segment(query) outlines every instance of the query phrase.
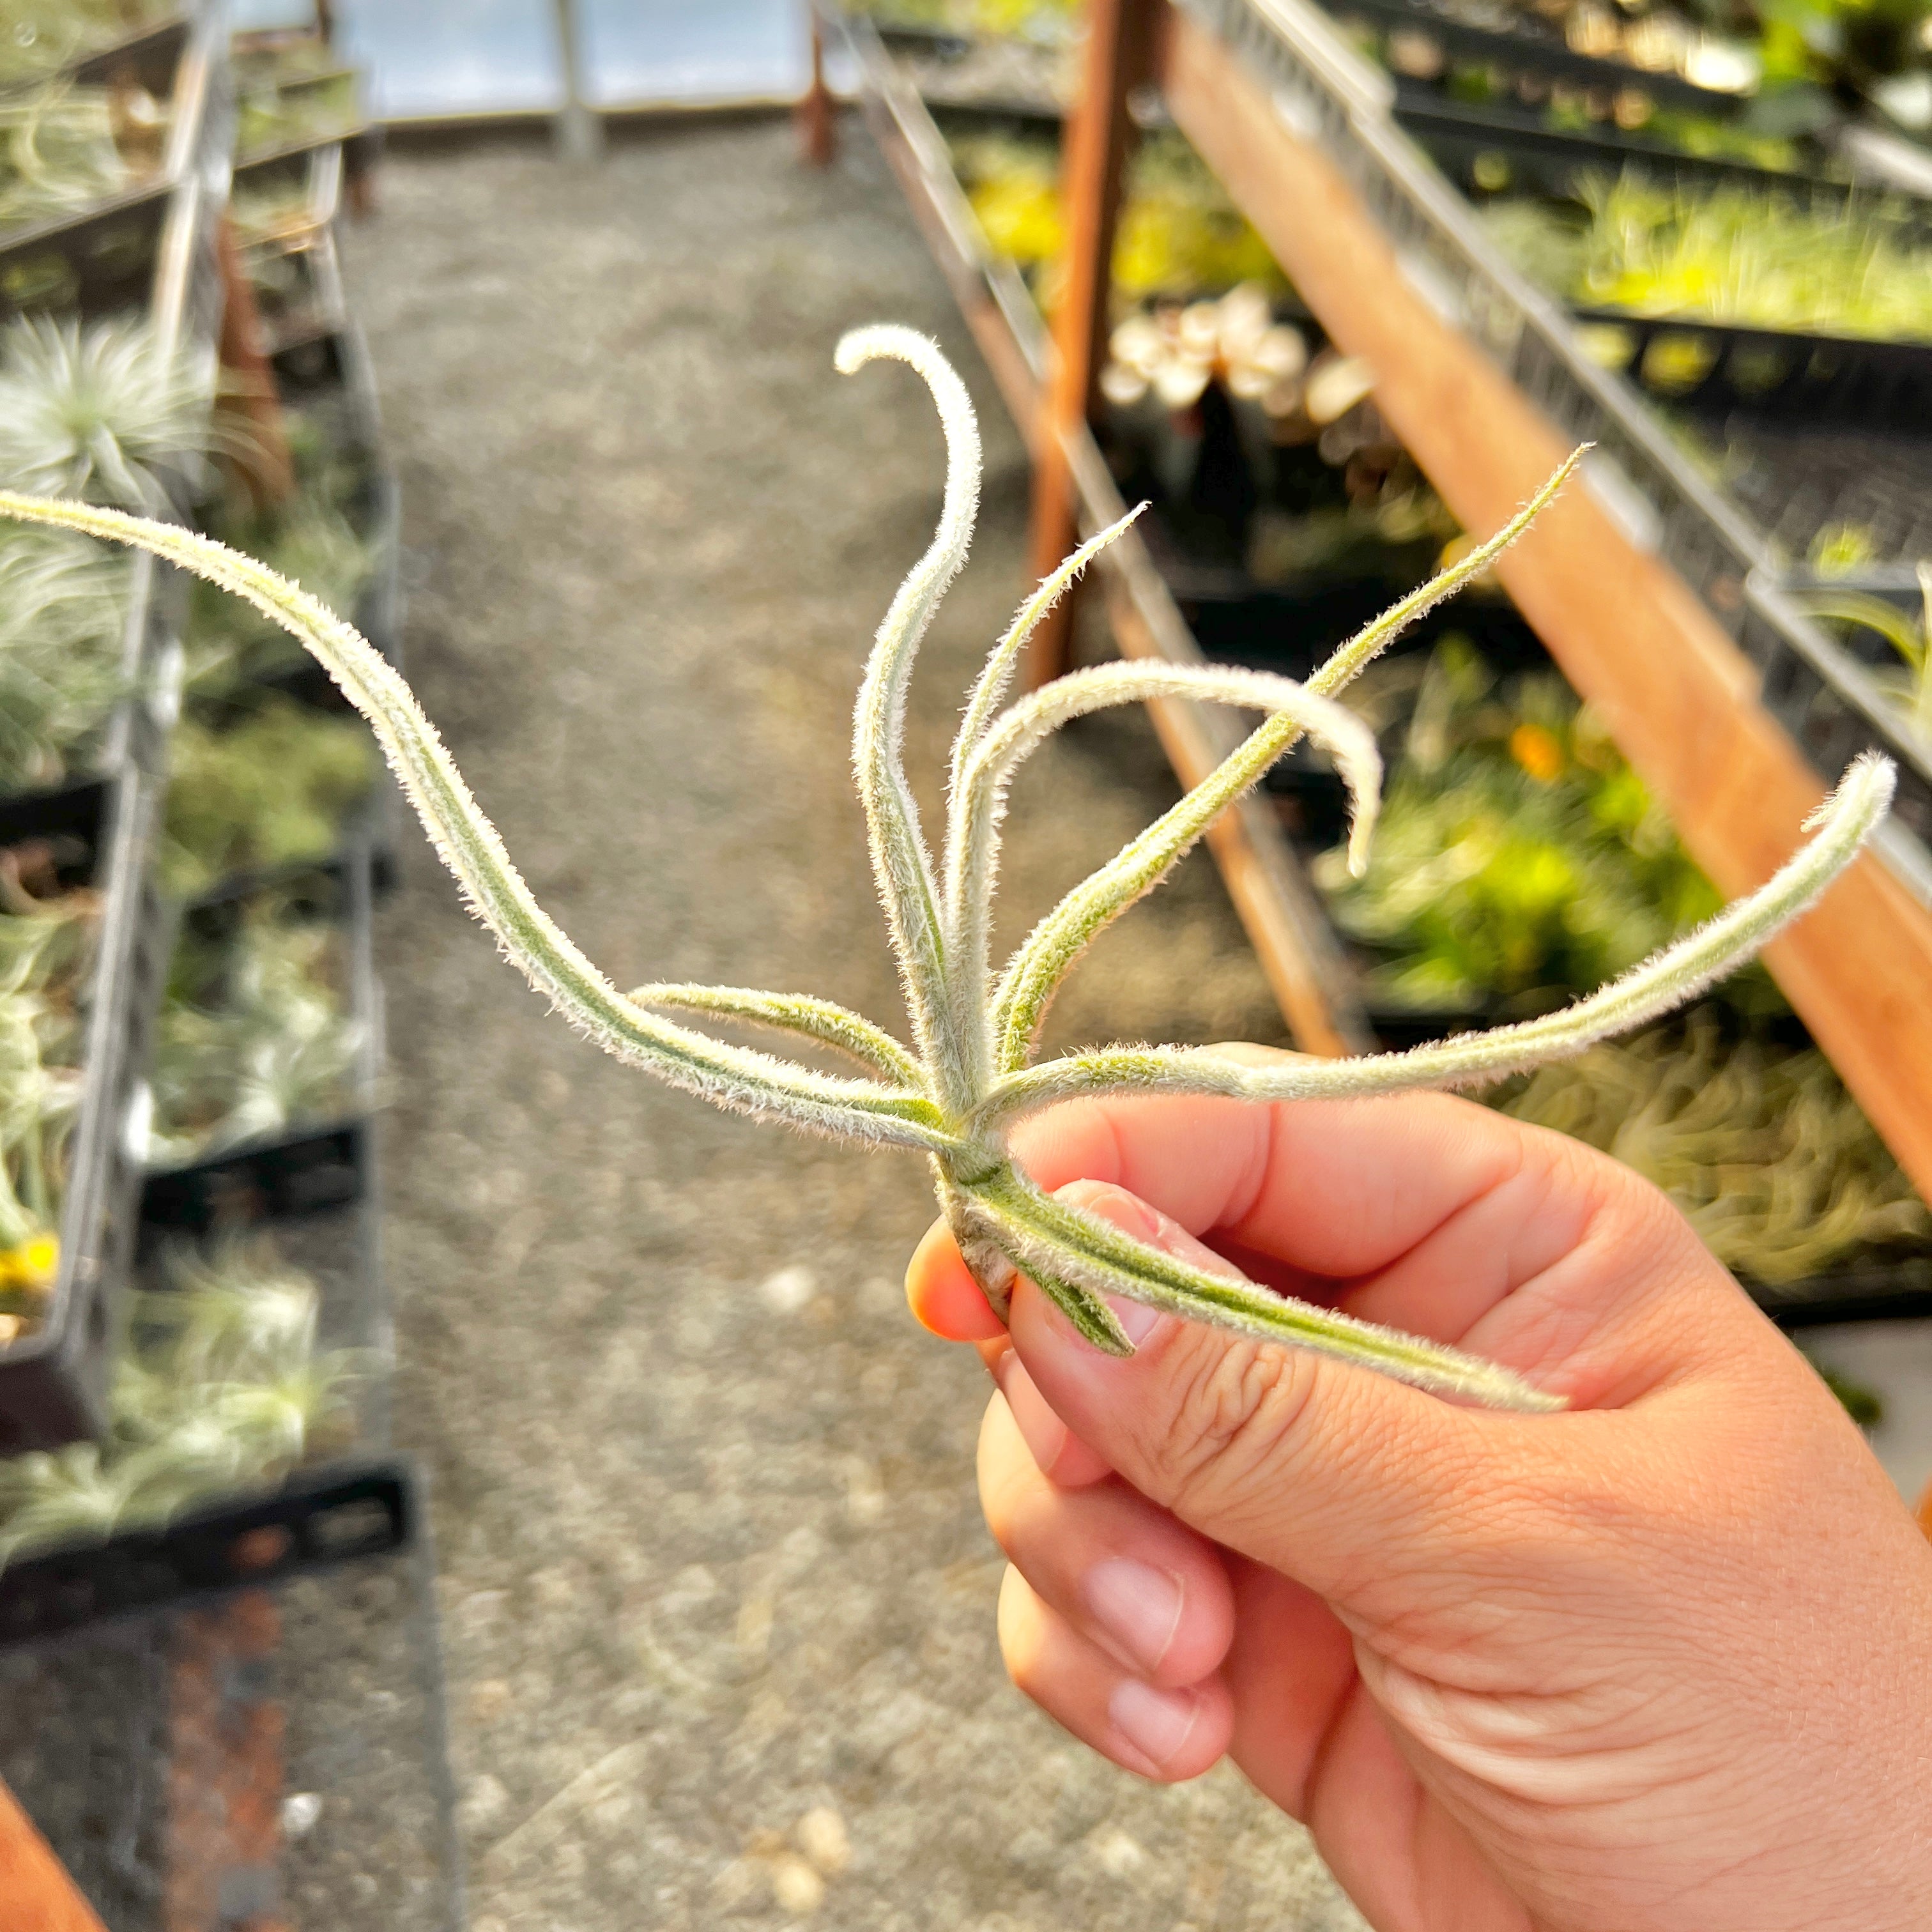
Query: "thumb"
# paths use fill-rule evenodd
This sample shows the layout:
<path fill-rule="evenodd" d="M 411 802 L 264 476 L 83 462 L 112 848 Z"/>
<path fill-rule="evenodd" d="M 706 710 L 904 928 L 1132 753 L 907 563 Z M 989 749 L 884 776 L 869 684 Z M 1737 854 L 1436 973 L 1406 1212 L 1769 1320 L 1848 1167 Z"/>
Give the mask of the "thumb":
<path fill-rule="evenodd" d="M 1372 1372 L 1310 1351 L 1261 1342 L 1117 1299 L 1111 1304 L 1137 1348 L 1128 1359 L 1106 1355 L 1087 1342 L 1045 1296 L 1023 1280 L 1016 1292 L 1009 1328 L 1013 1346 L 1042 1396 L 1068 1428 L 1137 1489 L 1205 1534 L 1343 1604 L 1354 1585 L 1441 1564 L 1489 1514 L 1472 1502 L 1522 1494 L 1564 1418 L 1506 1415 L 1458 1407 Z M 1058 1195 L 1166 1252 L 1225 1275 L 1240 1272 L 1167 1216 L 1119 1186 L 1082 1180 Z"/>

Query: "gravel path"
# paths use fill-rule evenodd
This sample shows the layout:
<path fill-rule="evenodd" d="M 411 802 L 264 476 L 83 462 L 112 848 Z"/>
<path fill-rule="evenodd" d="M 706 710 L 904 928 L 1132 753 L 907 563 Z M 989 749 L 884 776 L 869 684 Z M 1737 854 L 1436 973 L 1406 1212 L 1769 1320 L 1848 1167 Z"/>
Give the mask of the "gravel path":
<path fill-rule="evenodd" d="M 1308 1932 L 1354 1923 L 1304 1840 L 1226 1769 L 1186 1790 L 1153 1791 L 1073 1748 L 1006 1684 L 992 1635 L 1000 1561 L 978 1518 L 970 1465 L 985 1389 L 976 1363 L 920 1334 L 902 1308 L 900 1270 L 932 1206 L 918 1164 L 820 1146 L 715 1113 L 601 1058 L 545 1013 L 468 921 L 424 844 L 412 834 L 381 932 L 394 1061 L 387 1241 L 401 1327 L 398 1434 L 431 1470 L 476 1932 L 704 1928 L 790 1914 L 846 1928 Z M 988 513 L 976 557 L 928 644 L 910 735 L 914 772 L 937 772 L 964 679 L 1022 592 L 1024 474 L 1018 441 L 888 179 L 861 136 L 828 176 L 800 169 L 782 127 L 713 124 L 626 142 L 592 175 L 515 146 L 394 158 L 382 214 L 352 238 L 352 291 L 370 337 L 406 496 L 411 676 L 538 894 L 619 982 L 685 976 L 814 990 L 894 1022 L 898 1010 L 845 773 L 850 704 L 868 636 L 937 512 L 941 446 L 929 406 L 906 371 L 833 376 L 831 346 L 850 323 L 894 317 L 938 333 L 979 398 L 988 440 Z M 1200 859 L 1083 964 L 1055 1021 L 1060 1036 L 1280 1037 L 1280 1024 L 1210 866 Z M 1021 788 L 1005 925 L 1012 934 L 1173 795 L 1138 716 L 1082 730 L 1037 760 Z"/>

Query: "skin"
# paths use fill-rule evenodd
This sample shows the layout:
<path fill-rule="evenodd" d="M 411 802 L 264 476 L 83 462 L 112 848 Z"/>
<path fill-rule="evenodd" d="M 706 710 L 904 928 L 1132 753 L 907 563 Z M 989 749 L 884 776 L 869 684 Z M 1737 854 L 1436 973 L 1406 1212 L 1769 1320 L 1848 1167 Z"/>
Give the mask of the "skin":
<path fill-rule="evenodd" d="M 999 1386 L 984 1419 L 978 1469 L 987 1522 L 1010 1560 L 998 1607 L 1002 1652 L 1016 1683 L 1076 1738 L 1141 1776 L 1178 1782 L 1229 1756 L 1265 1796 L 1309 1826 L 1330 1866 L 1378 1932 L 1898 1932 L 1932 1925 L 1932 1549 L 1840 1406 L 1654 1190 L 1594 1151 L 1460 1100 L 1424 1094 L 1265 1108 L 1190 1099 L 1078 1102 L 1030 1122 L 1016 1149 L 1033 1177 L 1174 1252 L 1490 1357 L 1570 1397 L 1568 1412 L 1532 1418 L 1462 1408 L 1347 1365 L 1116 1305 L 1140 1343 L 1130 1360 L 1101 1355 L 1024 1281 L 1003 1332 L 940 1225 L 922 1240 L 908 1273 L 913 1309 L 936 1333 L 979 1343 Z"/>

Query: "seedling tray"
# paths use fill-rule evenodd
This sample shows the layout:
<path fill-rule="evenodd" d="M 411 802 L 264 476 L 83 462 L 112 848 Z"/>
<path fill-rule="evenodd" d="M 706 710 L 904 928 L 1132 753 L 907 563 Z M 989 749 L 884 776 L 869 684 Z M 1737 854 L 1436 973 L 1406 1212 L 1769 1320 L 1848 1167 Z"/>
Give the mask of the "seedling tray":
<path fill-rule="evenodd" d="M 159 779 L 131 764 L 107 784 L 91 873 L 104 898 L 86 1002 L 80 1108 L 69 1148 L 68 1185 L 61 1211 L 59 1270 L 44 1316 L 32 1330 L 0 1352 L 0 1454 L 57 1447 L 101 1430 L 120 1303 L 132 1256 L 141 1187 L 140 1148 L 146 1138 L 146 1091 L 143 1074 L 166 959 L 168 918 L 149 879 L 149 862 L 160 803 Z"/>
<path fill-rule="evenodd" d="M 174 1166 L 150 1168 L 140 1197 L 141 1219 L 157 1226 L 202 1232 L 217 1226 L 289 1219 L 346 1206 L 367 1196 L 375 1180 L 373 1108 L 383 1058 L 381 1000 L 371 955 L 372 863 L 367 848 L 358 848 L 335 866 L 304 868 L 345 930 L 347 1012 L 361 1035 L 353 1088 L 362 1098 L 352 1111 L 300 1124 Z M 260 888 L 244 882 L 198 900 L 184 916 L 214 930 Z"/>
<path fill-rule="evenodd" d="M 127 74 L 158 98 L 165 98 L 171 90 L 179 59 L 188 40 L 194 20 L 185 8 L 127 35 L 109 46 L 70 62 L 59 71 L 82 85 L 104 86 Z M 43 83 L 28 81 L 4 91 L 10 92 Z"/>
<path fill-rule="evenodd" d="M 141 304 L 166 268 L 178 225 L 198 218 L 198 200 L 224 200 L 232 106 L 215 8 L 211 8 L 191 34 L 179 24 L 170 27 L 152 58 L 169 61 L 166 82 L 156 91 L 171 98 L 174 116 L 161 166 L 148 180 L 84 210 L 11 230 L 0 237 L 0 323 L 21 314 L 50 309 L 90 318 Z"/>

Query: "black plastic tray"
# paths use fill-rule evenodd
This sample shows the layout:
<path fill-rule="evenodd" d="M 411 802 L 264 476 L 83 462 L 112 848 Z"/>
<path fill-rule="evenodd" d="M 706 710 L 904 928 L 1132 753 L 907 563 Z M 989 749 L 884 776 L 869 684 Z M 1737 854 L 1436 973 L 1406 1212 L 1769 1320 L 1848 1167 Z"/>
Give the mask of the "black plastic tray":
<path fill-rule="evenodd" d="M 406 1547 L 415 1534 L 418 1515 L 411 1468 L 402 1458 L 384 1457 L 298 1472 L 271 1494 L 220 1502 L 188 1511 L 165 1528 L 126 1532 L 91 1545 L 80 1544 L 22 1558 L 0 1572 L 0 1646 L 42 1640 L 102 1622 L 279 1581 L 358 1558 L 385 1555 Z"/>
<path fill-rule="evenodd" d="M 1653 176 L 1715 184 L 1727 182 L 1768 193 L 1849 195 L 1851 186 L 1815 172 L 1766 169 L 1736 158 L 1697 155 L 1638 134 L 1594 126 L 1588 133 L 1550 127 L 1531 110 L 1455 101 L 1428 83 L 1399 81 L 1393 118 L 1458 185 L 1482 195 L 1498 192 L 1533 192 L 1561 199 L 1574 198 L 1582 180 L 1635 169 Z M 1508 178 L 1498 180 L 1492 170 L 1496 158 L 1507 165 Z"/>
<path fill-rule="evenodd" d="M 91 872 L 104 897 L 87 1006 L 80 1112 L 70 1150 L 68 1184 L 61 1215 L 59 1271 L 44 1320 L 0 1354 L 0 1454 L 55 1447 L 98 1432 L 104 1424 L 120 1297 L 131 1263 L 141 1187 L 140 1143 L 146 1138 L 143 1070 L 166 964 L 170 921 L 148 875 L 160 794 L 158 779 L 132 764 L 108 785 Z"/>
<path fill-rule="evenodd" d="M 148 1224 L 200 1231 L 223 1226 L 288 1219 L 343 1207 L 363 1198 L 374 1186 L 374 1144 L 372 1111 L 382 1058 L 381 1002 L 371 952 L 372 862 L 367 848 L 355 848 L 335 864 L 299 868 L 302 874 L 334 879 L 340 893 L 340 916 L 348 932 L 350 1012 L 362 1030 L 357 1085 L 365 1099 L 359 1112 L 297 1126 L 176 1166 L 149 1168 L 140 1197 L 140 1218 Z M 208 918 L 261 888 L 243 880 L 203 897 L 187 916 Z"/>
<path fill-rule="evenodd" d="M 1340 28 L 1356 20 L 1385 29 L 1416 28 L 1433 37 L 1450 59 L 1482 63 L 1510 76 L 1521 72 L 1588 88 L 1640 88 L 1658 103 L 1722 119 L 1736 118 L 1746 104 L 1741 97 L 1706 88 L 1675 74 L 1648 71 L 1610 58 L 1581 54 L 1572 50 L 1556 32 L 1527 10 L 1518 12 L 1512 27 L 1485 27 L 1472 24 L 1424 0 L 1322 0 Z"/>
<path fill-rule="evenodd" d="M 1932 343 L 1904 343 L 1772 330 L 1695 318 L 1636 315 L 1624 310 L 1575 307 L 1571 313 L 1594 331 L 1592 344 L 1596 359 L 1645 389 L 1661 394 L 1693 410 L 1742 408 L 1787 421 L 1792 416 L 1876 425 L 1917 433 L 1932 431 Z M 1647 364 L 1653 346 L 1661 338 L 1696 344 L 1708 368 L 1694 380 L 1668 382 Z M 1607 355 L 1612 329 L 1628 337 L 1628 352 L 1616 358 Z"/>

